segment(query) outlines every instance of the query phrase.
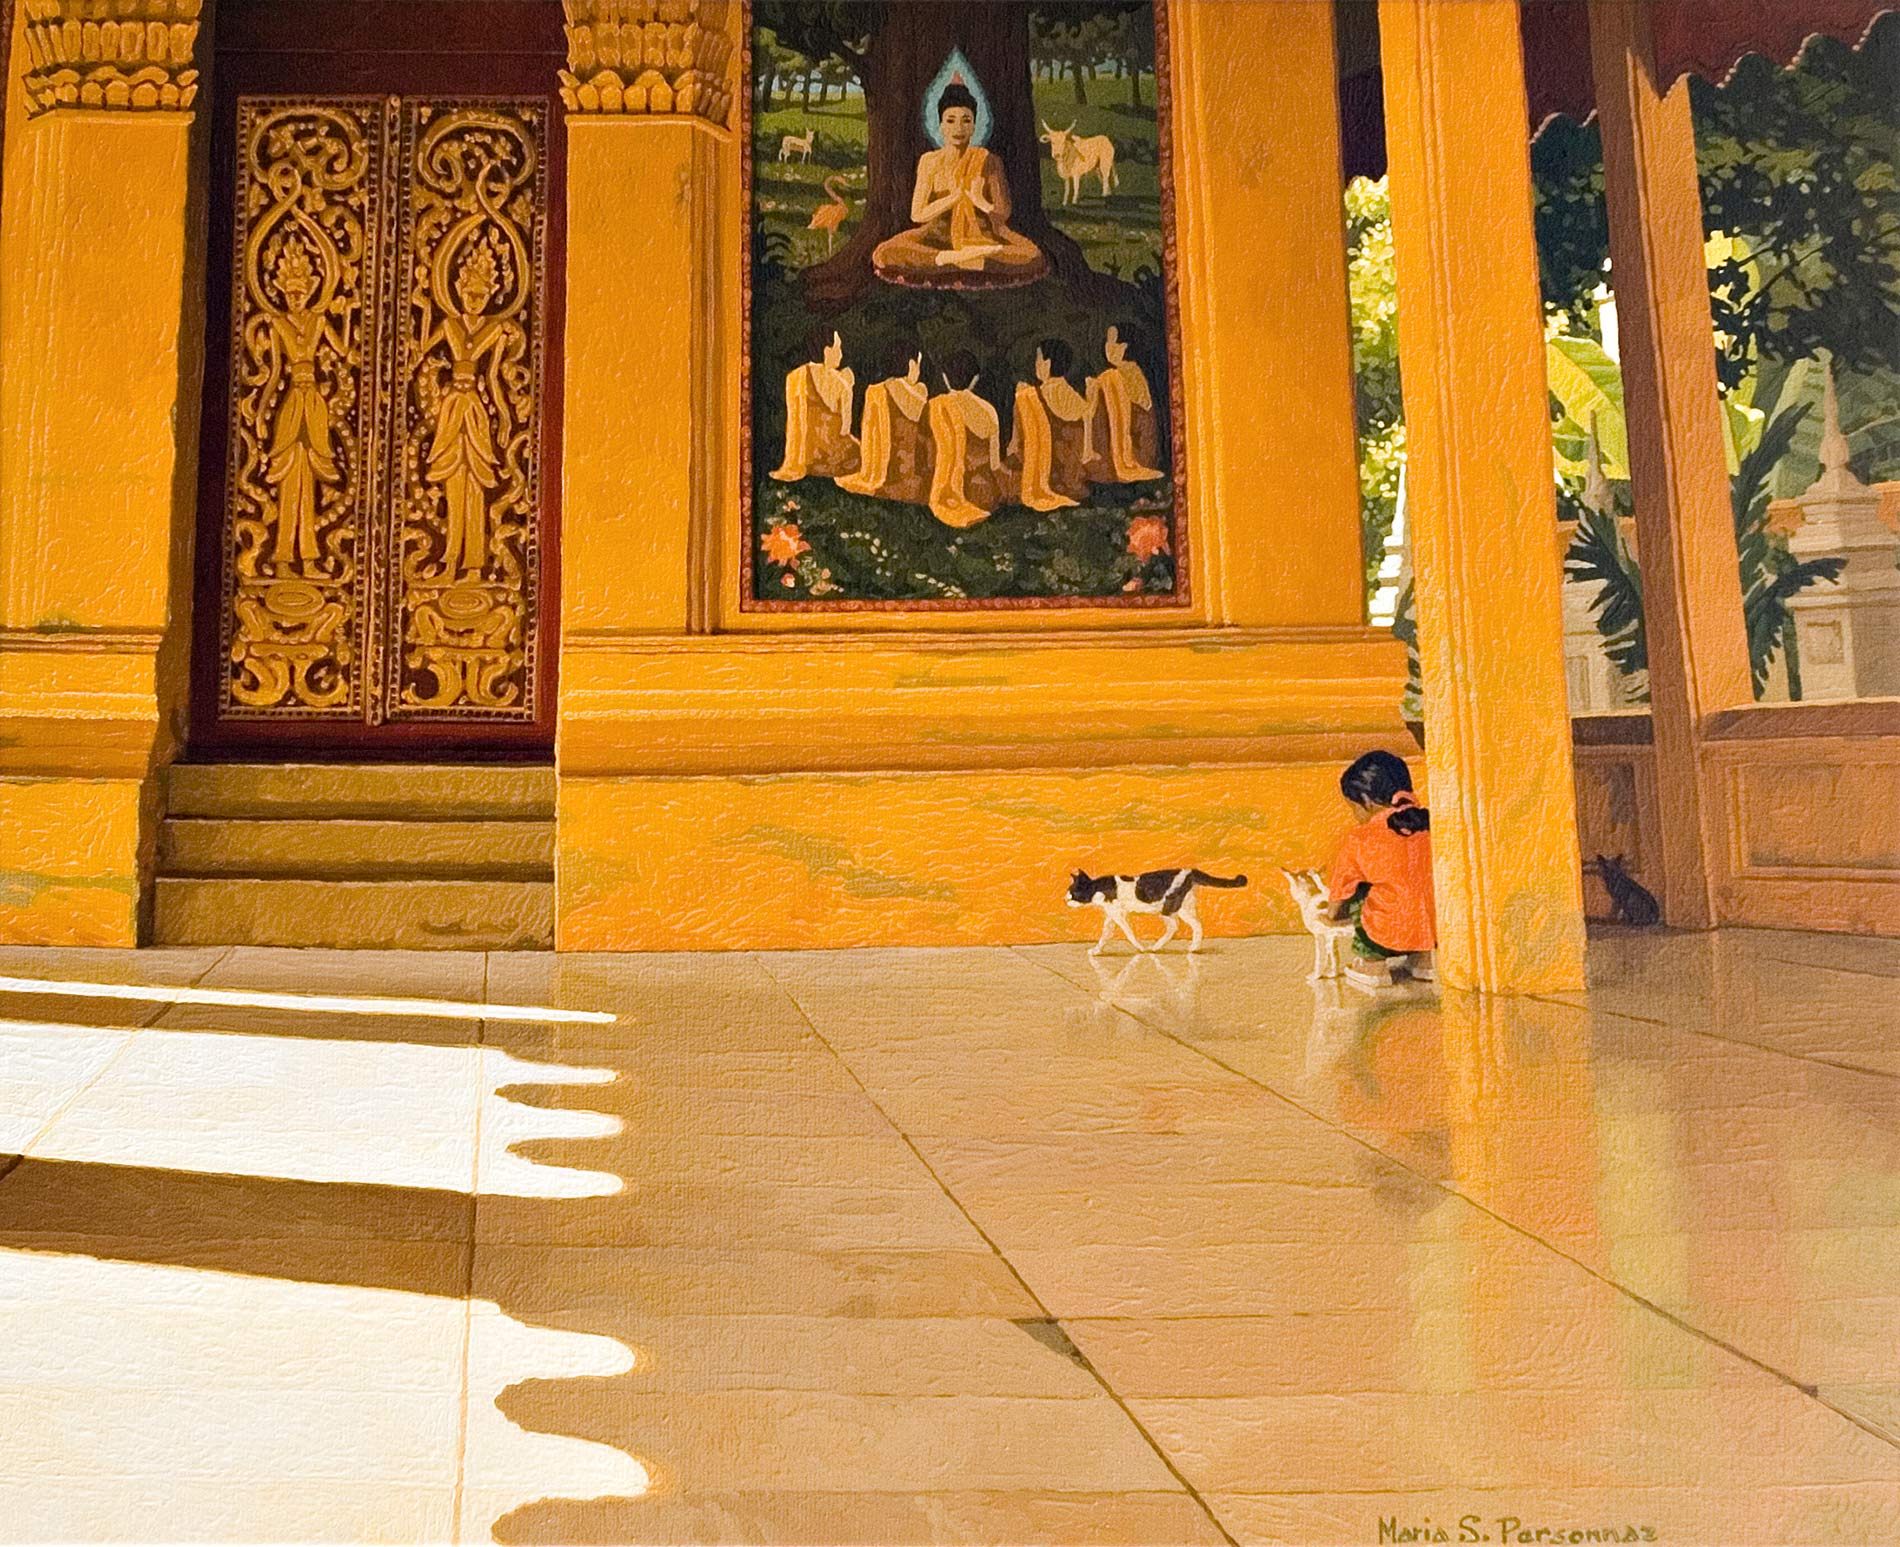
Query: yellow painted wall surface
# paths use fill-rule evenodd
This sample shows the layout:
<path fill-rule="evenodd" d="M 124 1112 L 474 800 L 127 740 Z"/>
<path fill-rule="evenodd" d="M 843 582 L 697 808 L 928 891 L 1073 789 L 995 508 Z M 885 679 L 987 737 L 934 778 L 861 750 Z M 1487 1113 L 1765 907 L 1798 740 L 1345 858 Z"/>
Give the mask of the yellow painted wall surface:
<path fill-rule="evenodd" d="M 1404 665 L 1399 647 L 1368 629 L 933 637 L 653 640 L 570 652 L 564 663 L 556 944 L 563 949 L 788 948 L 870 943 L 949 944 L 1065 939 L 1100 926 L 1070 915 L 1059 895 L 1072 868 L 1125 871 L 1185 865 L 1248 871 L 1253 889 L 1209 904 L 1210 927 L 1231 934 L 1298 927 L 1275 865 L 1326 863 L 1350 816 L 1335 787 L 1343 762 L 1369 746 L 1408 747 L 1395 710 Z"/>
<path fill-rule="evenodd" d="M 136 943 L 140 894 L 141 784 L 135 779 L 28 779 L 0 776 L 0 935 L 0 940 L 13 944 L 123 946 Z"/>
<path fill-rule="evenodd" d="M 186 115 L 60 112 L 24 124 L 6 147 L 4 262 L 7 282 L 0 298 L 5 367 L 0 383 L 0 520 L 0 599 L 7 627 L 32 630 L 158 629 L 164 623 L 170 579 L 170 525 L 178 449 L 179 339 L 187 237 L 185 206 L 189 121 Z"/>
<path fill-rule="evenodd" d="M 29 121 L 20 108 L 24 44 L 17 26 L 8 89 L 3 212 L 0 217 L 0 703 L 0 938 L 33 943 L 136 944 L 141 877 L 151 848 L 147 773 L 169 739 L 175 694 L 160 683 L 168 631 L 186 622 L 173 606 L 189 535 L 175 517 L 188 503 L 196 424 L 195 346 L 181 347 L 196 285 L 187 202 L 191 115 L 181 112 L 57 111 Z"/>
<path fill-rule="evenodd" d="M 1200 901 L 1203 923 L 1214 936 L 1295 931 L 1298 921 L 1276 865 L 1323 864 L 1352 816 L 1338 794 L 1336 764 L 1259 767 L 978 772 L 563 780 L 560 796 L 562 850 L 557 870 L 557 946 L 563 950 L 777 948 L 1093 941 L 1102 925 L 1099 910 L 1068 908 L 1063 897 L 1074 868 L 1098 874 L 1191 864 L 1224 876 L 1244 871 L 1253 883 L 1243 892 L 1206 892 Z"/>
<path fill-rule="evenodd" d="M 744 202 L 738 141 L 727 130 L 681 119 L 570 122 L 568 416 L 556 940 L 562 949 L 652 949 L 1076 939 L 1100 927 L 1061 905 L 1070 869 L 1248 868 L 1254 888 L 1208 901 L 1208 922 L 1220 934 L 1298 927 L 1275 864 L 1324 862 L 1349 816 L 1335 791 L 1339 766 L 1368 745 L 1409 746 L 1397 712 L 1404 667 L 1399 646 L 1365 627 L 1330 7 L 1305 1 L 1216 5 L 1186 0 L 1173 9 L 1174 127 L 1195 605 L 1189 617 L 1083 608 L 1008 613 L 741 616 L 737 594 L 739 270 Z"/>

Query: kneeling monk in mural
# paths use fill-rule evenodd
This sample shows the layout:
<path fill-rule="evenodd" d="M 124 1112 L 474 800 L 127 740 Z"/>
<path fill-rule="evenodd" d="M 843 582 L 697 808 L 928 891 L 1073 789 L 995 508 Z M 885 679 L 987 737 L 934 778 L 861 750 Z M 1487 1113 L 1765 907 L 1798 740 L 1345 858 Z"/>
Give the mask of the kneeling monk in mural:
<path fill-rule="evenodd" d="M 795 367 L 787 376 L 785 387 L 786 430 L 783 461 L 769 476 L 785 483 L 811 476 L 835 478 L 856 471 L 860 462 L 859 445 L 850 432 L 854 416 L 855 374 L 843 365 L 842 338 L 835 332 L 815 336 L 811 348 L 812 361 Z"/>
<path fill-rule="evenodd" d="M 864 394 L 860 440 L 861 463 L 856 471 L 835 480 L 840 488 L 859 495 L 911 503 L 925 503 L 930 487 L 931 443 L 924 422 L 929 390 L 922 379 L 923 355 L 908 344 L 895 347 L 886 379 L 869 385 Z"/>
<path fill-rule="evenodd" d="M 1088 479 L 1084 471 L 1085 448 L 1092 405 L 1066 378 L 1073 363 L 1073 352 L 1064 341 L 1052 338 L 1040 344 L 1035 361 L 1036 384 L 1020 383 L 1015 392 L 1013 429 L 1008 455 L 1020 471 L 1022 504 L 1041 512 L 1077 505 L 1087 493 Z"/>
<path fill-rule="evenodd" d="M 1088 380 L 1083 459 L 1091 482 L 1133 483 L 1157 479 L 1165 475 L 1153 465 L 1157 457 L 1156 421 L 1151 386 L 1140 366 L 1128 358 L 1128 346 L 1114 325 L 1107 329 L 1104 347 L 1107 369 Z"/>
<path fill-rule="evenodd" d="M 928 502 L 933 515 L 949 526 L 961 528 L 977 524 L 1013 494 L 1013 480 L 1000 452 L 1000 420 L 994 407 L 974 391 L 979 371 L 974 355 L 965 349 L 950 356 L 942 374 L 945 392 L 930 399 L 927 412 L 934 460 Z"/>

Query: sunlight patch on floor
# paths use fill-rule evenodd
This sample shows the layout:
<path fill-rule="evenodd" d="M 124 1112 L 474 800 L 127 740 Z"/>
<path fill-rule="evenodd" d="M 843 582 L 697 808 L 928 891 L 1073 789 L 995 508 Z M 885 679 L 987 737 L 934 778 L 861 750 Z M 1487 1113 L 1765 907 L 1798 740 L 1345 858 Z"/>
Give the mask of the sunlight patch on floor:
<path fill-rule="evenodd" d="M 70 1256 L 0 1251 L 0 1431 L 7 1435 L 8 1464 L 0 1474 L 0 1517 L 7 1539 L 27 1541 L 488 1541 L 491 1523 L 519 1505 L 546 1498 L 638 1497 L 649 1485 L 641 1463 L 608 1445 L 520 1430 L 496 1410 L 496 1397 L 519 1381 L 615 1376 L 635 1368 L 635 1351 L 613 1338 L 526 1327 L 487 1302 Z"/>
<path fill-rule="evenodd" d="M 536 1163 L 511 1152 L 513 1146 L 532 1140 L 605 1138 L 620 1132 L 621 1120 L 605 1113 L 530 1106 L 497 1094 L 504 1088 L 607 1084 L 616 1078 L 611 1070 L 529 1062 L 489 1048 L 149 1029 L 107 1033 L 80 1026 L 0 1024 L 0 1146 L 32 1158 L 316 1182 L 400 1186 L 534 1198 L 577 1198 L 616 1194 L 623 1182 L 605 1172 Z"/>
<path fill-rule="evenodd" d="M 61 980 L 0 976 L 0 992 L 217 1007 L 302 1011 L 317 1013 L 568 1024 L 613 1024 L 617 1018 L 612 1012 L 417 998 L 336 996 L 202 988 L 148 984 L 121 984 L 82 980 Z"/>

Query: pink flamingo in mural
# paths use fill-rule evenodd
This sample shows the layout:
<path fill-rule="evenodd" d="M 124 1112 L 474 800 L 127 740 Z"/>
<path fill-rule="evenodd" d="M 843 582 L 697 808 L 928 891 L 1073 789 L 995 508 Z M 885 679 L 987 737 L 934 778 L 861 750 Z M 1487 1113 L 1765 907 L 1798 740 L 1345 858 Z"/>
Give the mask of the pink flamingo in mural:
<path fill-rule="evenodd" d="M 820 206 L 809 219 L 809 229 L 826 232 L 827 254 L 832 252 L 837 231 L 852 209 L 846 195 L 848 188 L 842 177 L 834 174 L 823 181 L 822 186 L 831 201 Z"/>

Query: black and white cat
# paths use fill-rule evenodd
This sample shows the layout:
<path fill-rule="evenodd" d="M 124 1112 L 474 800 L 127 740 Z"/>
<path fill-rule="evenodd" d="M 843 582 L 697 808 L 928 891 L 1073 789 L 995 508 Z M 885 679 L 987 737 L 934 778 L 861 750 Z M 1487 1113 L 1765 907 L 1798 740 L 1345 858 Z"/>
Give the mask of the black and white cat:
<path fill-rule="evenodd" d="M 1247 877 L 1221 878 L 1193 869 L 1171 869 L 1144 873 L 1137 876 L 1119 875 L 1093 878 L 1078 869 L 1067 894 L 1070 907 L 1099 906 L 1104 912 L 1103 932 L 1089 954 L 1100 955 L 1117 927 L 1133 947 L 1142 951 L 1158 951 L 1167 945 L 1184 921 L 1191 932 L 1190 951 L 1198 951 L 1204 934 L 1197 915 L 1195 888 L 1204 887 L 1227 889 L 1246 887 Z M 1166 921 L 1165 931 L 1152 946 L 1143 946 L 1128 923 L 1133 914 L 1161 915 Z"/>

